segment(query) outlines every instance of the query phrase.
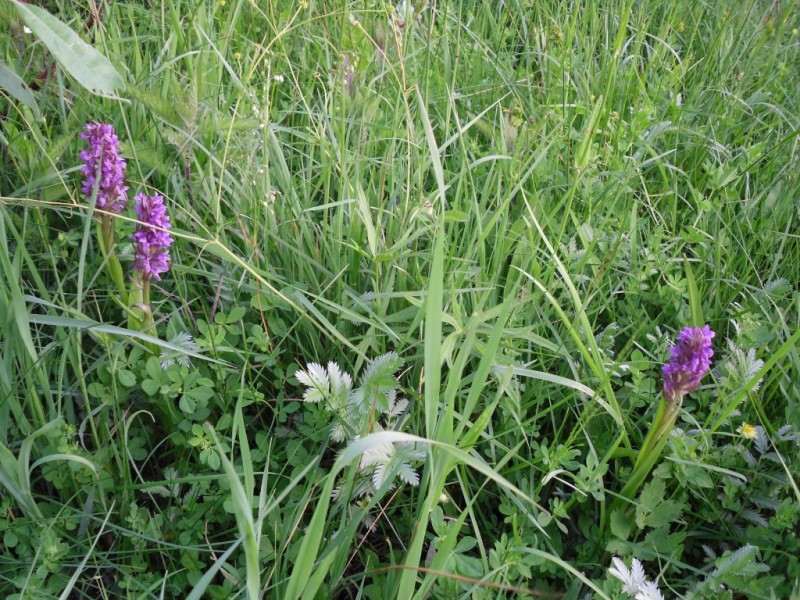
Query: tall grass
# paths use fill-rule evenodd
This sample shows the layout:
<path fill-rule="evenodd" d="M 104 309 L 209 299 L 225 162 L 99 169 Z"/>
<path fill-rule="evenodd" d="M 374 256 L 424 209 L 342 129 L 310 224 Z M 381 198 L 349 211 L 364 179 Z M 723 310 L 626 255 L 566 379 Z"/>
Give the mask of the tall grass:
<path fill-rule="evenodd" d="M 4 7 L 3 60 L 26 82 L 38 82 L 35 96 L 44 121 L 21 103 L 0 99 L 0 266 L 0 524 L 6 548 L 0 559 L 0 589 L 19 596 L 234 597 L 491 597 L 527 594 L 612 597 L 620 589 L 606 573 L 612 555 L 637 556 L 678 596 L 715 583 L 725 552 L 751 544 L 761 552 L 751 580 L 728 579 L 725 585 L 751 597 L 796 594 L 800 573 L 790 532 L 798 516 L 796 440 L 778 437 L 784 424 L 800 429 L 798 173 L 798 10 L 792 3 L 596 2 L 417 2 L 399 28 L 400 8 L 372 1 L 309 3 L 177 0 L 75 3 L 56 0 L 42 4 L 105 55 L 127 81 L 119 100 L 91 95 L 66 74 Z M 174 225 L 173 268 L 153 293 L 160 351 L 186 354 L 174 336 L 188 332 L 201 347 L 173 380 L 149 354 L 153 340 L 129 329 L 91 234 L 89 207 L 79 190 L 77 132 L 92 119 L 114 124 L 123 146 L 132 190 L 157 190 L 166 197 Z M 369 434 L 337 455 L 323 410 L 301 404 L 295 369 L 335 361 L 351 374 L 390 350 L 407 363 L 399 381 L 411 407 L 405 431 Z M 653 481 L 625 514 L 610 514 L 655 410 L 669 340 L 683 325 L 704 323 L 717 330 L 717 361 L 742 355 L 737 373 L 719 370 L 685 404 L 680 429 Z M 382 486 L 374 495 L 350 498 L 363 450 L 409 440 L 427 449 L 419 488 Z M 774 461 L 736 433 L 744 421 L 762 426 Z M 123 263 L 133 219 L 118 219 Z M 666 524 L 650 516 L 675 510 Z"/>

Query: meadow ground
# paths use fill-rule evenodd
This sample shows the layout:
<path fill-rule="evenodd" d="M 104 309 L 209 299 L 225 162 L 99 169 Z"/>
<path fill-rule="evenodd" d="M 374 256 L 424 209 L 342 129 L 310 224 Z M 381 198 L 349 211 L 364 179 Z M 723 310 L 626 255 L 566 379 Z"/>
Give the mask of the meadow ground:
<path fill-rule="evenodd" d="M 800 198 L 798 194 L 800 8 L 795 2 L 420 0 L 396 6 L 376 0 L 130 0 L 11 0 L 0 5 L 0 596 L 4 598 L 638 598 L 800 598 L 800 460 Z"/>

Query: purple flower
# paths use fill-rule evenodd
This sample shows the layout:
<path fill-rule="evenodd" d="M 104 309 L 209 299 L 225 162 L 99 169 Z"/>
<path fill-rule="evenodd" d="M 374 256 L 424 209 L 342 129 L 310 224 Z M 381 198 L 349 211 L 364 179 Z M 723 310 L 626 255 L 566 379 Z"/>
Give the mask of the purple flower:
<path fill-rule="evenodd" d="M 682 330 L 678 337 L 676 345 L 670 348 L 670 361 L 662 367 L 664 397 L 671 401 L 677 397 L 696 390 L 702 378 L 709 370 L 713 353 L 711 340 L 716 335 L 707 324 L 702 329 L 697 327 L 687 327 Z"/>
<path fill-rule="evenodd" d="M 99 169 L 100 180 L 97 195 L 96 208 L 119 214 L 125 207 L 128 201 L 127 194 L 128 187 L 124 185 L 126 168 L 126 161 L 119 156 L 119 141 L 111 125 L 97 122 L 85 124 L 85 130 L 79 137 L 88 141 L 88 149 L 82 151 L 78 154 L 84 164 L 81 171 L 84 176 L 81 191 L 87 198 L 91 198 L 97 179 Z"/>
<path fill-rule="evenodd" d="M 138 221 L 135 231 L 132 236 L 132 241 L 135 253 L 134 268 L 141 274 L 143 281 L 152 277 L 160 281 L 160 274 L 170 270 L 168 247 L 174 242 L 167 230 L 172 226 L 164 204 L 164 198 L 157 193 L 150 196 L 140 193 L 135 196 L 135 209 Z"/>

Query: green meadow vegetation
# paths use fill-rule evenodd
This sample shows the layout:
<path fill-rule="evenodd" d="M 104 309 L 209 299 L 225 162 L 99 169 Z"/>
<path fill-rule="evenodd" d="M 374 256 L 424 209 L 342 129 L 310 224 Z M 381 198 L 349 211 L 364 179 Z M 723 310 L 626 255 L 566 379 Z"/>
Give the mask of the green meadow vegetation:
<path fill-rule="evenodd" d="M 780 1 L 418 0 L 395 5 L 381 0 L 2 0 L 0 10 L 0 597 L 12 600 L 53 598 L 210 599 L 636 598 L 800 599 L 800 141 L 800 4 Z M 86 152 L 115 150 L 85 139 L 91 122 L 113 126 L 126 167 L 127 205 L 117 213 L 103 206 L 105 164 L 86 162 Z M 697 386 L 681 380 L 677 396 L 662 376 L 662 365 L 680 360 L 683 336 L 713 330 L 711 367 Z M 169 262 L 159 276 L 141 272 L 142 242 L 170 233 Z M 144 198 L 166 207 L 168 223 L 145 215 Z"/>

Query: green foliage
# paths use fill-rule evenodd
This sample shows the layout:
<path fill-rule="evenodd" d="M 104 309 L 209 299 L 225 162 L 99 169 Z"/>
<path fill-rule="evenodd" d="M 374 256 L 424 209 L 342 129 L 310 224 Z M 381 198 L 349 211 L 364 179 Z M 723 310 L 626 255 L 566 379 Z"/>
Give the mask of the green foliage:
<path fill-rule="evenodd" d="M 749 545 L 724 555 L 715 561 L 715 569 L 685 597 L 690 599 L 712 597 L 732 597 L 729 590 L 748 590 L 753 593 L 761 587 L 760 593 L 767 593 L 770 587 L 758 586 L 753 580 L 761 573 L 769 571 L 769 567 L 757 561 L 758 548 Z"/>
<path fill-rule="evenodd" d="M 30 3 L 0 3 L 0 83 L 7 91 L 0 104 L 0 597 L 245 597 L 486 598 L 549 594 L 616 598 L 623 588 L 607 570 L 616 560 L 671 596 L 779 598 L 795 596 L 798 583 L 800 381 L 797 212 L 798 10 L 796 3 L 592 2 L 410 2 L 397 6 L 375 0 L 312 2 L 176 0 L 84 3 L 50 0 L 40 27 L 20 18 L 44 14 Z M 128 328 L 128 312 L 90 228 L 79 183 L 79 131 L 93 119 L 114 124 L 133 190 L 157 189 L 165 196 L 174 225 L 173 267 L 150 293 L 156 337 Z M 682 326 L 703 321 L 716 331 L 713 374 L 686 400 L 658 463 L 631 498 L 620 498 L 656 408 L 670 339 Z M 115 222 L 120 265 L 130 265 L 132 222 L 124 215 Z"/>
<path fill-rule="evenodd" d="M 348 373 L 343 373 L 336 363 L 329 363 L 327 369 L 316 363 L 309 364 L 306 369 L 297 371 L 294 376 L 306 388 L 303 398 L 305 402 L 320 403 L 333 415 L 335 422 L 330 432 L 331 439 L 336 442 L 357 439 L 374 431 L 402 431 L 408 417 L 409 402 L 396 396 L 400 385 L 395 373 L 402 367 L 403 362 L 396 353 L 391 352 L 370 361 L 361 375 L 358 386 L 353 388 L 353 379 Z M 419 484 L 419 475 L 411 464 L 421 459 L 426 455 L 412 444 L 385 444 L 371 447 L 363 456 L 359 464 L 360 481 L 355 484 L 355 496 L 361 496 L 367 493 L 375 493 L 396 477 L 405 483 L 415 486 Z"/>
<path fill-rule="evenodd" d="M 60 64 L 82 85 L 91 92 L 109 94 L 119 91 L 124 85 L 122 78 L 113 66 L 105 57 L 83 41 L 73 30 L 45 10 L 37 6 L 23 3 L 18 0 L 12 1 L 20 17 L 30 29 L 44 44 Z"/>

